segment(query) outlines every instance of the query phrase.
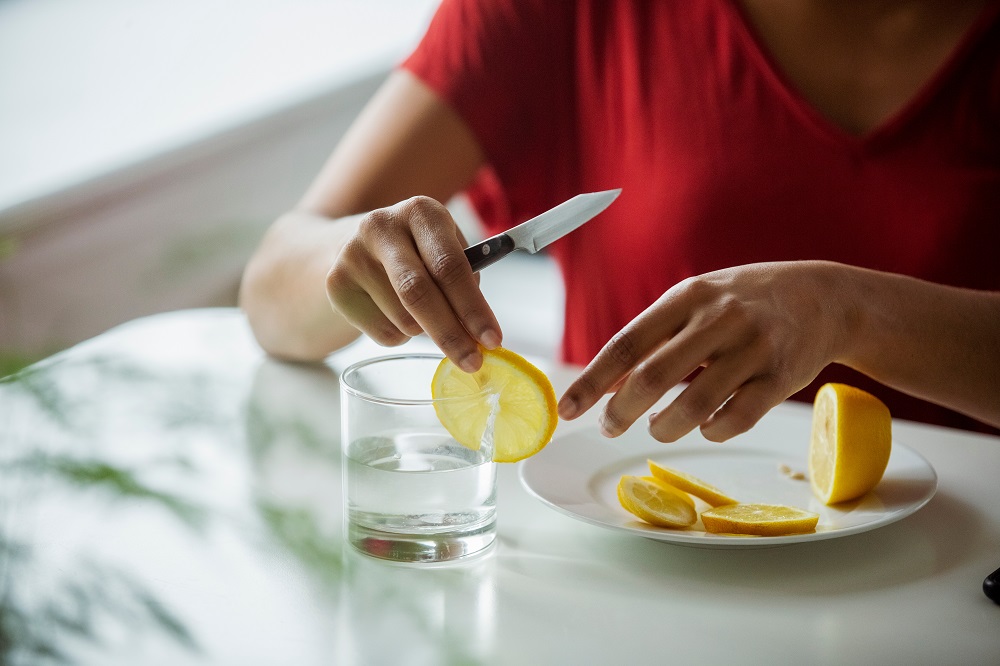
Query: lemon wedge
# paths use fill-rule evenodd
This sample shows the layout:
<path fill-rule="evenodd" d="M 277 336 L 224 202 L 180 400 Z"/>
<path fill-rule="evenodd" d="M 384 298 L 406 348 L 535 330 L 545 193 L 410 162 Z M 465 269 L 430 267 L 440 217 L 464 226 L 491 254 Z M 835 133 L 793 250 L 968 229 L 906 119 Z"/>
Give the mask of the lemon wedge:
<path fill-rule="evenodd" d="M 820 388 L 815 398 L 808 464 L 811 486 L 816 497 L 828 505 L 855 499 L 872 490 L 882 478 L 891 453 L 891 418 L 888 408 L 876 397 L 857 388 L 842 384 L 828 383 Z"/>
<path fill-rule="evenodd" d="M 779 536 L 791 534 L 814 532 L 820 515 L 793 507 L 781 505 L 757 504 L 731 504 L 710 509 L 701 513 L 701 518 L 707 532 L 764 536 Z"/>
<path fill-rule="evenodd" d="M 543 372 L 519 355 L 506 349 L 499 348 L 492 350 L 482 350 L 484 361 L 480 370 L 471 374 L 463 371 L 446 358 L 441 361 L 432 379 L 431 390 L 438 419 L 457 442 L 473 450 L 478 450 L 484 441 L 492 442 L 494 462 L 516 462 L 537 453 L 549 443 L 558 422 L 555 392 L 550 381 Z"/>
<path fill-rule="evenodd" d="M 643 520 L 654 525 L 671 528 L 685 528 L 695 523 L 697 519 L 694 503 L 689 496 L 654 479 L 627 475 L 621 478 L 617 488 L 619 502 L 623 508 Z"/>
<path fill-rule="evenodd" d="M 728 496 L 721 490 L 685 472 L 660 465 L 651 460 L 647 460 L 651 472 L 654 477 L 671 486 L 701 499 L 714 507 L 738 503 L 735 499 Z"/>

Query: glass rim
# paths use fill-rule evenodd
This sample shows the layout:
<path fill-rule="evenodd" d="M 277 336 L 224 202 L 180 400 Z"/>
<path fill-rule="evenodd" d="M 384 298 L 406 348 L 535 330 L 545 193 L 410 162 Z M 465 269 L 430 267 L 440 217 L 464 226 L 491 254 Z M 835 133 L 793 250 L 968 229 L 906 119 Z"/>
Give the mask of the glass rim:
<path fill-rule="evenodd" d="M 473 393 L 468 395 L 443 398 L 395 398 L 374 394 L 363 390 L 351 384 L 349 377 L 356 374 L 367 366 L 394 361 L 407 360 L 433 360 L 439 363 L 446 356 L 436 353 L 420 352 L 416 353 L 402 353 L 372 357 L 355 362 L 348 366 L 339 376 L 339 382 L 342 390 L 351 395 L 373 403 L 392 405 L 429 405 L 467 400 L 472 397 L 488 394 L 489 390 L 485 387 L 477 393 Z"/>

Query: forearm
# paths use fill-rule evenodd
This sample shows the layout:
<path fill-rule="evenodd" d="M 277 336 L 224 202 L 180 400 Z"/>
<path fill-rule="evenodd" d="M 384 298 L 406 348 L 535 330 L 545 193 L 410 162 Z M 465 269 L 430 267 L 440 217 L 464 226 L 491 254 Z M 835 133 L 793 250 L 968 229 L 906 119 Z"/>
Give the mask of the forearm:
<path fill-rule="evenodd" d="M 358 336 L 358 331 L 331 308 L 325 288 L 326 276 L 344 242 L 357 226 L 360 215 L 333 220 L 302 211 L 293 211 L 282 216 L 269 230 L 245 269 L 240 290 L 240 303 L 260 344 L 268 353 L 287 360 L 310 361 L 320 360 L 333 351 L 349 343 Z"/>
<path fill-rule="evenodd" d="M 844 266 L 853 304 L 850 316 L 850 343 L 841 362 L 901 391 L 948 407 L 993 425 L 1000 426 L 1000 293 L 950 287 L 902 276 Z"/>

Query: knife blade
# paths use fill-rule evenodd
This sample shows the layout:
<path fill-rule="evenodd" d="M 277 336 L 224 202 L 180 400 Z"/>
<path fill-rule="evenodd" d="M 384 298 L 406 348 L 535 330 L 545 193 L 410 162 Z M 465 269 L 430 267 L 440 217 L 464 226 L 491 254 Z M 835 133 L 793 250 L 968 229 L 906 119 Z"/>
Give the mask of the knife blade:
<path fill-rule="evenodd" d="M 515 250 L 524 250 L 533 254 L 579 227 L 606 209 L 621 194 L 621 189 L 580 194 L 531 219 L 504 232 L 472 245 L 464 250 L 474 273 L 495 263 Z"/>

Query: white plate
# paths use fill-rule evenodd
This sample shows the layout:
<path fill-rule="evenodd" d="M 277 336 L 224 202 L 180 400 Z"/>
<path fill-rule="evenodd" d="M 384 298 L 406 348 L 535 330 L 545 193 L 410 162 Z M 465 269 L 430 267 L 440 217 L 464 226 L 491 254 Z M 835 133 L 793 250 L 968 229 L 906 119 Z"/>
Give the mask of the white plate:
<path fill-rule="evenodd" d="M 760 548 L 835 538 L 869 531 L 898 521 L 923 507 L 936 492 L 937 478 L 931 465 L 914 451 L 894 441 L 888 466 L 880 484 L 863 499 L 829 508 L 813 497 L 808 480 L 795 480 L 779 469 L 783 465 L 805 474 L 808 444 L 783 438 L 756 439 L 737 443 L 718 444 L 686 438 L 677 444 L 662 444 L 634 428 L 617 440 L 608 440 L 595 432 L 579 431 L 555 438 L 542 452 L 522 463 L 519 478 L 526 489 L 542 502 L 560 512 L 593 525 L 681 545 L 709 548 Z M 693 474 L 741 502 L 792 505 L 821 514 L 814 533 L 771 537 L 720 535 L 705 532 L 700 520 L 688 530 L 674 530 L 647 525 L 624 510 L 618 502 L 616 488 L 622 474 L 649 476 L 647 459 Z M 709 506 L 695 499 L 699 512 Z"/>

